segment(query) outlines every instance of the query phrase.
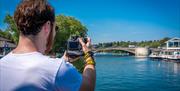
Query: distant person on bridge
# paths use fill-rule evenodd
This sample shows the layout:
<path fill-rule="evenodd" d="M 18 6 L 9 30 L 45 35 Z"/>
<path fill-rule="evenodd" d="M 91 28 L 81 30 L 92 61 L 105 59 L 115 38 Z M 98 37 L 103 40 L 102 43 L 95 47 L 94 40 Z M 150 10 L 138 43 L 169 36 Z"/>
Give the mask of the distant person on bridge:
<path fill-rule="evenodd" d="M 85 67 L 82 75 L 78 72 L 72 64 L 66 61 L 69 59 L 65 52 L 64 56 L 61 58 L 51 58 L 44 55 L 49 52 L 52 46 L 54 37 L 56 32 L 55 31 L 55 16 L 54 9 L 48 4 L 46 0 L 23 0 L 18 6 L 14 14 L 15 21 L 20 33 L 19 39 L 19 43 L 15 49 L 0 60 L 0 91 L 94 91 L 96 77 L 95 66 L 95 62 L 92 57 L 89 53 L 88 45 L 83 42 L 81 38 L 79 40 L 83 48 L 85 55 Z M 88 39 L 88 44 L 90 44 L 90 39 Z"/>

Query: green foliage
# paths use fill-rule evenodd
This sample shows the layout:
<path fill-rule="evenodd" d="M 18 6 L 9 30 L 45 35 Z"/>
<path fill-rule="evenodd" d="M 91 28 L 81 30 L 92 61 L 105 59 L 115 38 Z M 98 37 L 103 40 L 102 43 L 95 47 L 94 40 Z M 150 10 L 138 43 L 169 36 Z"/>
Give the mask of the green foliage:
<path fill-rule="evenodd" d="M 6 31 L 4 31 L 0 30 L 0 37 L 6 38 L 11 40 L 11 35 Z"/>
<path fill-rule="evenodd" d="M 170 39 L 169 37 L 166 37 L 160 40 L 160 42 L 161 46 L 165 46 L 166 44 L 164 43 Z"/>
<path fill-rule="evenodd" d="M 13 40 L 17 45 L 19 38 L 19 32 L 17 28 L 16 24 L 13 18 L 13 17 L 8 14 L 7 14 L 4 20 L 4 22 L 8 24 L 8 28 L 5 30 L 6 34 L 6 35 L 10 37 L 9 39 Z"/>
<path fill-rule="evenodd" d="M 77 68 L 80 73 L 83 73 L 84 67 L 85 66 L 84 63 L 83 59 L 80 59 L 78 60 L 74 62 L 73 61 L 73 65 Z"/>
<path fill-rule="evenodd" d="M 58 15 L 57 17 L 56 15 L 56 27 L 57 25 L 59 29 L 57 30 L 54 44 L 53 48 L 53 52 L 58 52 L 63 53 L 64 51 L 65 49 L 66 51 L 67 42 L 68 38 L 72 35 L 78 35 L 82 37 L 86 36 L 88 30 L 87 29 L 84 25 L 82 25 L 80 21 L 79 21 L 73 17 L 66 16 L 62 15 Z M 78 59 L 80 60 L 73 62 L 73 65 L 77 68 L 80 73 L 82 73 L 84 68 L 84 64 L 82 59 Z"/>
<path fill-rule="evenodd" d="M 82 36 L 86 36 L 87 32 L 87 28 L 81 24 L 81 22 L 77 20 L 73 17 L 66 16 L 62 15 L 58 15 L 57 17 L 56 15 L 56 26 L 60 27 L 59 28 L 57 32 L 56 33 L 55 41 L 54 44 L 53 51 L 58 52 L 63 52 L 66 48 L 66 43 L 68 39 L 70 36 L 71 35 L 78 35 L 84 37 Z"/>
<path fill-rule="evenodd" d="M 134 40 L 134 42 L 128 41 L 122 41 L 112 42 L 104 43 L 100 43 L 96 45 L 98 49 L 99 48 L 116 47 L 128 47 L 130 45 L 134 45 L 138 47 L 146 47 L 155 48 L 159 47 L 164 46 L 166 41 L 170 39 L 171 38 L 166 37 L 160 40 L 156 40 L 150 41 L 152 40 L 148 41 L 135 42 Z"/>

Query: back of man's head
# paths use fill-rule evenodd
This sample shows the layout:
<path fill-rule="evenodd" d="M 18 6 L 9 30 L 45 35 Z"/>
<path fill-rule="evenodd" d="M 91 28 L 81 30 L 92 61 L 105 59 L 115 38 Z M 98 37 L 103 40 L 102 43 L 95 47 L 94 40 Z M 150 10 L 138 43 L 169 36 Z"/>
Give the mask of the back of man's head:
<path fill-rule="evenodd" d="M 22 0 L 18 6 L 14 14 L 14 19 L 18 28 L 18 29 L 20 32 L 22 34 L 26 36 L 31 35 L 37 35 L 40 31 L 43 25 L 44 24 L 48 21 L 50 21 L 52 26 L 53 22 L 54 24 L 55 18 L 54 9 L 48 4 L 46 0 Z"/>

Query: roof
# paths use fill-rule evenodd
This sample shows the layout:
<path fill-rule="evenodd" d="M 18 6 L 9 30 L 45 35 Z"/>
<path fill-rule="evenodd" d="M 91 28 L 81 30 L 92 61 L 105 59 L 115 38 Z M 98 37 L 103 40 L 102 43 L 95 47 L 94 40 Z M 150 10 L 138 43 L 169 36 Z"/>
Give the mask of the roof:
<path fill-rule="evenodd" d="M 11 40 L 1 37 L 0 38 L 0 47 L 4 47 L 5 46 L 5 42 L 7 46 L 10 47 L 16 47 L 16 45 L 14 43 L 13 44 Z"/>
<path fill-rule="evenodd" d="M 176 37 L 174 38 L 173 38 L 165 42 L 165 43 L 170 42 L 180 42 L 180 38 Z"/>
<path fill-rule="evenodd" d="M 13 48 L 17 46 L 15 44 L 10 42 L 6 42 L 6 43 L 8 46 L 9 47 Z M 0 47 L 4 47 L 5 46 L 5 42 L 1 41 L 0 42 Z"/>
<path fill-rule="evenodd" d="M 11 41 L 11 40 L 1 37 L 0 36 L 0 41 Z"/>

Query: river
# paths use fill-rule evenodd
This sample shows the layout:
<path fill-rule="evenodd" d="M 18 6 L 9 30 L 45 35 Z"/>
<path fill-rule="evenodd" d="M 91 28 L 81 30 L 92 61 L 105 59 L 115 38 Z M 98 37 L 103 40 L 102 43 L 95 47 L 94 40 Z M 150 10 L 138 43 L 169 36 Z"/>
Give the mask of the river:
<path fill-rule="evenodd" d="M 97 77 L 96 83 L 96 87 L 95 91 L 180 91 L 180 64 L 178 63 L 169 62 L 161 61 L 154 61 L 148 58 L 139 59 L 134 57 L 128 57 L 110 56 L 99 56 L 95 57 L 96 61 Z"/>

